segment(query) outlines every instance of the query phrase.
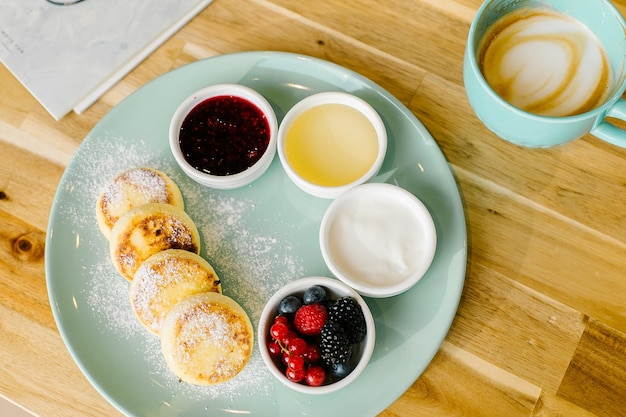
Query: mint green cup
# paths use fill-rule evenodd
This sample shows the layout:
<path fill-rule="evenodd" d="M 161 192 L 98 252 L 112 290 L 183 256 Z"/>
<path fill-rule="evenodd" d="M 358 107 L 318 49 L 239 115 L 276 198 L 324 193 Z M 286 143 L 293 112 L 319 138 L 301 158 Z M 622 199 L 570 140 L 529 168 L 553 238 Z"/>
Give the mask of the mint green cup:
<path fill-rule="evenodd" d="M 588 133 L 617 146 L 626 147 L 626 132 L 607 121 L 608 117 L 626 120 L 626 103 L 622 96 L 626 88 L 626 24 L 620 12 L 607 0 L 487 0 L 479 9 L 470 27 L 464 58 L 464 83 L 468 99 L 477 116 L 490 130 L 503 139 L 521 146 L 540 148 L 556 146 L 576 139 Z M 501 17 L 518 9 L 526 7 L 547 7 L 569 15 L 586 25 L 596 36 L 605 49 L 609 63 L 612 78 L 609 94 L 601 105 L 587 112 L 571 116 L 555 117 L 538 115 L 524 111 L 510 104 L 499 96 L 489 85 L 482 74 L 477 61 L 478 45 L 488 28 Z"/>

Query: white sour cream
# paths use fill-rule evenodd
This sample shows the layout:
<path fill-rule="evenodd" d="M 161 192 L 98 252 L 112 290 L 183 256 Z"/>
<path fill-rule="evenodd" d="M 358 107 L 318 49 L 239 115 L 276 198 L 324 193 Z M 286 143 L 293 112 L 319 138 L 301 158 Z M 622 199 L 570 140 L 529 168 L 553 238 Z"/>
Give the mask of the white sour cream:
<path fill-rule="evenodd" d="M 339 277 L 351 280 L 355 288 L 366 295 L 376 296 L 378 291 L 396 293 L 401 292 L 398 287 L 406 283 L 407 287 L 415 283 L 428 268 L 433 258 L 436 238 L 433 221 L 428 212 L 421 202 L 404 190 L 388 184 L 367 184 L 356 189 L 364 188 L 366 192 L 350 192 L 340 198 L 330 210 L 326 225 L 325 244 L 322 244 L 329 266 Z"/>

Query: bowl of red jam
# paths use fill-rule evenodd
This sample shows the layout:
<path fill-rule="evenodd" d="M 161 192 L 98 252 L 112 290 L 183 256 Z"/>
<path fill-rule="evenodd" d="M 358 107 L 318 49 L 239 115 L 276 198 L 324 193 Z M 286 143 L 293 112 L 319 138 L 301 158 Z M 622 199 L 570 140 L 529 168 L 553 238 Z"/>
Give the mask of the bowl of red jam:
<path fill-rule="evenodd" d="M 171 119 L 169 133 L 169 143 L 174 158 L 184 172 L 195 181 L 207 187 L 218 189 L 235 189 L 249 184 L 260 177 L 269 167 L 276 152 L 278 124 L 275 113 L 268 101 L 258 92 L 248 87 L 238 84 L 215 84 L 203 88 L 188 96 L 179 106 Z"/>

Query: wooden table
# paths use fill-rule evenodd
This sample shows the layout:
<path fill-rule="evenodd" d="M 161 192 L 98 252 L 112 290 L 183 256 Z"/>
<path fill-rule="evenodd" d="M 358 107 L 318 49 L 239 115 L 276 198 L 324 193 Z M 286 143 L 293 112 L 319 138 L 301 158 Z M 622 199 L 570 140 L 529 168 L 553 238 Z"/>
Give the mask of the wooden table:
<path fill-rule="evenodd" d="M 85 136 L 110 109 L 139 87 L 170 70 L 193 61 L 225 53 L 254 50 L 279 50 L 315 56 L 353 69 L 383 86 L 413 111 L 434 136 L 456 175 L 466 210 L 469 244 L 468 269 L 462 299 L 450 332 L 431 364 L 410 388 L 380 416 L 626 416 L 626 151 L 588 136 L 567 145 L 542 151 L 517 147 L 495 137 L 477 120 L 466 99 L 462 78 L 462 60 L 467 32 L 481 0 L 217 0 L 81 115 L 71 114 L 57 123 L 3 66 L 0 72 L 0 393 L 40 416 L 116 416 L 120 414 L 95 391 L 72 360 L 56 328 L 47 296 L 44 269 L 45 232 L 54 193 L 66 165 Z M 626 1 L 613 1 L 626 14 Z"/>

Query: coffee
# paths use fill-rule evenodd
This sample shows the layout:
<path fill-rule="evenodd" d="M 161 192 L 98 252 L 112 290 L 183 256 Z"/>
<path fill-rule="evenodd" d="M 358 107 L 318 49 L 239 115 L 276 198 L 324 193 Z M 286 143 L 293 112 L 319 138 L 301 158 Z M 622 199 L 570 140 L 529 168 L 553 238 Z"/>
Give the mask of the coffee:
<path fill-rule="evenodd" d="M 547 116 L 567 116 L 585 113 L 601 105 L 609 93 L 611 79 L 609 63 L 604 49 L 593 33 L 581 22 L 565 14 L 545 8 L 522 8 L 508 14 L 496 21 L 483 36 L 477 48 L 477 60 L 483 76 L 495 92 L 512 105 L 531 113 Z"/>

